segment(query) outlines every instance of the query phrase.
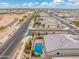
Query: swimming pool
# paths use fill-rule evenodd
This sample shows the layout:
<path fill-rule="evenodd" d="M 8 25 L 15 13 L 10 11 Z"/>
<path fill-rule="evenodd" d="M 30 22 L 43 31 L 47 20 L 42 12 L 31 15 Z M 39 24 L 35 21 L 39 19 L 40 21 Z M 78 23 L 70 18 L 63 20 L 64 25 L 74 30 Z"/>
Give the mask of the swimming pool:
<path fill-rule="evenodd" d="M 40 56 L 43 52 L 43 45 L 40 43 L 35 43 L 35 48 L 34 49 L 35 53 L 39 54 Z"/>

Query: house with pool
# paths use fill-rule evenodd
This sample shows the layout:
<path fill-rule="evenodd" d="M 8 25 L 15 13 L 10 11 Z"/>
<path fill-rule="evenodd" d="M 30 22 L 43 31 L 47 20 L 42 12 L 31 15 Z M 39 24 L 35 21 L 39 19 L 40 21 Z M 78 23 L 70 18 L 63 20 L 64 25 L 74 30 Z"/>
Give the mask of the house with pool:
<path fill-rule="evenodd" d="M 33 48 L 32 53 L 32 58 L 30 59 L 53 59 L 55 57 L 64 57 L 75 56 L 79 56 L 79 37 L 77 35 L 67 34 L 46 34 L 48 35 L 44 35 L 43 38 L 39 39 L 38 38 L 34 40 Z"/>

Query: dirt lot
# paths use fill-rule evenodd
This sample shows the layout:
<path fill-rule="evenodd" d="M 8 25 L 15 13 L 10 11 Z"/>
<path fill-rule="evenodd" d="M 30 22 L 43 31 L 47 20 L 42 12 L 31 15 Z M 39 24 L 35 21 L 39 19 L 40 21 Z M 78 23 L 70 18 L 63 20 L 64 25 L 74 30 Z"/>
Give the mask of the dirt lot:
<path fill-rule="evenodd" d="M 17 18 L 18 15 L 12 14 L 14 15 L 8 14 L 0 14 L 0 26 L 5 26 L 10 23 L 16 18 Z"/>
<path fill-rule="evenodd" d="M 0 27 L 3 26 L 4 27 L 12 22 L 17 18 L 19 19 L 24 15 L 26 14 L 0 14 Z M 0 39 L 2 39 L 2 37 L 6 36 L 12 29 L 11 28 L 13 27 L 7 27 L 7 28 L 1 31 L 0 32 Z M 14 24 L 13 23 L 13 25 L 14 25 Z"/>

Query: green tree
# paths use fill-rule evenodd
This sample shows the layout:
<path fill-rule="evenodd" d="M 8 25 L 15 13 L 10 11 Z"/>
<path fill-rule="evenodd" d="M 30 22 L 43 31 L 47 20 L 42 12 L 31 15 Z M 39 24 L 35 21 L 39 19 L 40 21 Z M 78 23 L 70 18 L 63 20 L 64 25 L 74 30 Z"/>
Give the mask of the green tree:
<path fill-rule="evenodd" d="M 37 36 L 40 36 L 40 32 L 36 33 L 39 35 Z"/>
<path fill-rule="evenodd" d="M 33 27 L 35 28 L 36 27 L 36 23 L 33 23 Z"/>
<path fill-rule="evenodd" d="M 38 28 L 41 24 L 41 22 L 37 22 L 37 23 Z"/>
<path fill-rule="evenodd" d="M 43 24 L 43 29 L 45 26 L 45 24 Z"/>

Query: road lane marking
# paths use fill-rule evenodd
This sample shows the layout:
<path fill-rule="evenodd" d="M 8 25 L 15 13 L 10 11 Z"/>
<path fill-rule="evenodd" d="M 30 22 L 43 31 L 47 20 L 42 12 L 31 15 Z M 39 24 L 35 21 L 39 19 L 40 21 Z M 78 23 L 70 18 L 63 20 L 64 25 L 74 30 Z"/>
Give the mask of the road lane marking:
<path fill-rule="evenodd" d="M 14 42 L 16 38 L 12 41 L 12 42 L 4 51 L 1 55 L 2 57 L 10 47 Z"/>
<path fill-rule="evenodd" d="M 2 56 L 5 54 L 10 47 L 14 42 L 16 38 L 9 44 L 11 45 L 8 45 L 8 46 L 1 55 Z M 23 22 L 23 27 L 27 26 L 27 29 L 25 28 L 24 28 L 20 31 L 23 31 L 25 29 L 27 30 L 28 28 L 28 25 L 24 25 L 26 22 L 26 20 L 24 24 Z M 28 20 L 30 18 L 29 16 Z M 28 22 L 28 24 L 29 24 L 29 23 Z M 20 27 L 21 29 L 21 26 Z M 24 33 L 23 32 L 23 34 L 24 34 Z"/>
<path fill-rule="evenodd" d="M 1 56 L 4 55 L 9 48 L 14 42 L 16 39 L 16 37 L 11 43 L 4 51 L 1 55 Z M 21 31 L 20 30 L 20 32 L 21 32 Z"/>
<path fill-rule="evenodd" d="M 4 51 L 1 55 L 2 57 L 10 47 L 14 42 L 16 39 L 16 37 L 12 42 Z M 29 30 L 28 28 L 26 32 L 29 31 Z M 24 27 L 23 29 L 25 29 Z M 29 33 L 30 32 L 28 32 L 28 33 Z"/>

